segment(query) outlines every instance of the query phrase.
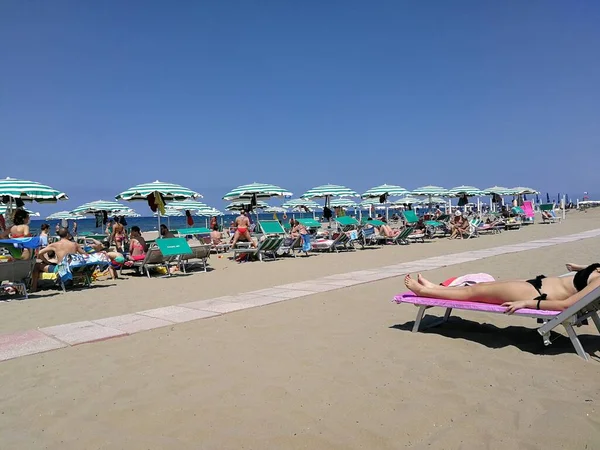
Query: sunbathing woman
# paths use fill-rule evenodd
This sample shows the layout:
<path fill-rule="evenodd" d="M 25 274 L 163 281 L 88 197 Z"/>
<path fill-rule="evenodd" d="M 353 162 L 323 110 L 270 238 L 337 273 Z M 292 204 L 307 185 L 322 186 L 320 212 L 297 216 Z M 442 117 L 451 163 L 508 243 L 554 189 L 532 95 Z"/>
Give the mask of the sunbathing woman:
<path fill-rule="evenodd" d="M 380 234 L 386 237 L 391 238 L 395 237 L 400 234 L 401 231 L 396 229 L 392 229 L 389 225 L 382 225 L 378 228 L 380 228 Z"/>
<path fill-rule="evenodd" d="M 460 301 L 470 301 L 497 304 L 508 308 L 507 313 L 511 314 L 515 311 L 522 308 L 562 311 L 575 303 L 600 285 L 600 264 L 596 263 L 577 271 L 573 276 L 559 277 L 547 277 L 540 275 L 531 280 L 513 281 L 505 281 L 482 283 L 464 287 L 446 287 L 435 284 L 418 275 L 418 280 L 414 280 L 408 274 L 405 278 L 405 286 L 419 296 L 426 297 Z"/>

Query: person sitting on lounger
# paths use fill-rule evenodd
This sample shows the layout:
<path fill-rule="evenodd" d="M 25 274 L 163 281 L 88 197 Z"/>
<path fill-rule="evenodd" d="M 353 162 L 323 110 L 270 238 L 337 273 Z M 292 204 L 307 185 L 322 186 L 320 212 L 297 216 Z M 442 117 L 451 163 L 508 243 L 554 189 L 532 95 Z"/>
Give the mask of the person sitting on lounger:
<path fill-rule="evenodd" d="M 69 240 L 70 234 L 66 228 L 60 228 L 58 234 L 60 240 L 49 245 L 42 249 L 38 253 L 38 258 L 42 261 L 35 265 L 32 275 L 31 287 L 31 291 L 34 292 L 37 290 L 37 283 L 39 278 L 39 274 L 43 272 L 50 273 L 55 273 L 59 263 L 63 260 L 66 255 L 71 254 L 87 254 L 83 248 L 78 244 Z"/>
<path fill-rule="evenodd" d="M 216 221 L 212 224 L 212 231 L 210 232 L 210 236 L 212 245 L 221 245 L 222 243 L 223 237 L 222 239 L 222 234 L 219 230 L 219 227 Z"/>
<path fill-rule="evenodd" d="M 391 238 L 395 237 L 401 233 L 401 231 L 397 229 L 393 229 L 388 225 L 382 225 L 379 227 L 379 231 L 381 235 L 386 237 Z"/>
<path fill-rule="evenodd" d="M 574 304 L 587 294 L 600 286 L 600 264 L 596 263 L 579 270 L 572 276 L 558 277 L 547 277 L 540 275 L 530 280 L 508 281 L 479 283 L 474 285 L 461 287 L 446 287 L 435 284 L 427 280 L 419 274 L 416 280 L 407 275 L 405 279 L 405 286 L 418 296 L 459 301 L 466 301 L 495 304 L 507 307 L 507 313 L 511 314 L 517 310 L 524 308 L 561 311 Z M 581 267 L 574 264 L 572 267 Z"/>
<path fill-rule="evenodd" d="M 129 253 L 127 259 L 131 261 L 142 261 L 145 259 L 146 253 L 148 246 L 144 238 L 142 237 L 140 228 L 137 226 L 131 226 L 130 236 Z"/>
<path fill-rule="evenodd" d="M 450 224 L 451 234 L 449 239 L 456 239 L 458 238 L 463 239 L 464 234 L 467 234 L 469 229 L 469 223 L 463 216 L 461 211 L 456 211 L 453 220 Z"/>
<path fill-rule="evenodd" d="M 9 231 L 8 236 L 11 238 L 21 238 L 30 237 L 30 230 L 29 226 L 30 220 L 30 216 L 28 212 L 22 209 L 16 209 L 13 215 L 13 224 L 8 231 Z M 28 260 L 31 256 L 31 252 L 28 248 L 24 248 L 21 253 L 21 259 Z"/>
<path fill-rule="evenodd" d="M 552 220 L 553 218 L 549 211 L 541 211 L 543 220 Z"/>
<path fill-rule="evenodd" d="M 175 236 L 168 228 L 166 225 L 162 224 L 160 226 L 160 237 L 163 238 L 174 238 Z"/>
<path fill-rule="evenodd" d="M 304 235 L 308 234 L 308 232 L 305 226 L 298 221 L 294 219 L 291 219 L 290 222 L 291 227 L 291 231 L 290 233 L 292 238 L 296 239 L 302 235 Z"/>
<path fill-rule="evenodd" d="M 241 210 L 239 216 L 235 220 L 236 231 L 235 232 L 232 243 L 232 248 L 235 248 L 236 243 L 239 241 L 245 241 L 251 243 L 252 247 L 256 247 L 256 244 L 253 240 L 250 234 L 250 222 L 246 214 L 245 210 Z"/>

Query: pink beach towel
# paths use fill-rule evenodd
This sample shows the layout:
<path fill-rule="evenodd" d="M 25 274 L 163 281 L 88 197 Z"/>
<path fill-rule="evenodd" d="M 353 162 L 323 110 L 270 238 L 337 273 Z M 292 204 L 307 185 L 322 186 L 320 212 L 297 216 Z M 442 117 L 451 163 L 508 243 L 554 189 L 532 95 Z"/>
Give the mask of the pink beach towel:
<path fill-rule="evenodd" d="M 399 304 L 406 303 L 422 306 L 440 307 L 464 310 L 471 310 L 483 312 L 498 313 L 505 313 L 507 308 L 494 304 L 451 300 L 419 297 L 409 292 L 394 297 L 394 301 Z M 516 311 L 514 315 L 525 315 L 539 317 L 552 317 L 560 314 L 560 311 L 555 311 L 531 309 L 524 308 Z"/>

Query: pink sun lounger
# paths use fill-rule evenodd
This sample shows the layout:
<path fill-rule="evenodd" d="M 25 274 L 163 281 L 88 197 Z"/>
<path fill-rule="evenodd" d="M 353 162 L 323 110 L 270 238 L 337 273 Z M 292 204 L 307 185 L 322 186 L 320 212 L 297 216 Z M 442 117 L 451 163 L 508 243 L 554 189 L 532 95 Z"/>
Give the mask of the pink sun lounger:
<path fill-rule="evenodd" d="M 600 288 L 597 288 L 573 305 L 563 311 L 554 311 L 531 309 L 519 309 L 513 315 L 524 317 L 529 317 L 542 320 L 544 324 L 537 329 L 538 333 L 542 336 L 545 345 L 551 345 L 550 332 L 559 325 L 563 325 L 578 355 L 587 360 L 589 359 L 573 327 L 581 325 L 586 319 L 591 318 L 600 333 L 600 318 L 598 314 L 600 307 Z M 457 301 L 442 299 L 420 297 L 410 293 L 404 293 L 394 297 L 394 301 L 399 304 L 413 304 L 419 308 L 412 331 L 415 332 L 441 324 L 448 321 L 453 309 L 475 311 L 489 313 L 505 314 L 506 308 L 498 305 L 475 302 Z M 446 308 L 443 318 L 421 328 L 421 322 L 426 310 L 434 307 Z"/>

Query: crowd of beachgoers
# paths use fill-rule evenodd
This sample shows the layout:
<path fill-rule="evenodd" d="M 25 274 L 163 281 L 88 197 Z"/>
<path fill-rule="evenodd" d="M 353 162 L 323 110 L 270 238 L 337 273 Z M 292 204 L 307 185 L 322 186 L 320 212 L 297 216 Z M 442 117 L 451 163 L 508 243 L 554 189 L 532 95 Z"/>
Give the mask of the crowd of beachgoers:
<path fill-rule="evenodd" d="M 123 217 L 107 215 L 98 233 L 78 233 L 76 220 L 64 227 L 57 223 L 53 230 L 48 223 L 42 224 L 39 230 L 30 229 L 30 215 L 25 209 L 16 208 L 9 219 L 10 226 L 0 227 L 1 252 L 0 261 L 5 262 L 20 260 L 32 261 L 32 269 L 26 283 L 30 293 L 39 289 L 39 280 L 49 280 L 48 287 L 59 286 L 55 281 L 66 274 L 69 281 L 73 281 L 71 267 L 79 264 L 94 265 L 94 276 L 105 274 L 115 280 L 123 270 L 130 270 L 134 273 L 148 273 L 171 274 L 182 269 L 182 265 L 190 262 L 195 254 L 185 256 L 191 249 L 204 248 L 204 263 L 211 252 L 226 255 L 239 262 L 300 255 L 322 251 L 340 252 L 377 245 L 406 244 L 439 238 L 465 239 L 517 229 L 535 221 L 519 207 L 503 207 L 496 213 L 488 210 L 484 212 L 471 208 L 456 208 L 449 215 L 436 205 L 420 216 L 409 208 L 389 216 L 382 214 L 358 220 L 338 209 L 332 217 L 327 215 L 319 220 L 289 218 L 284 214 L 271 220 L 253 220 L 252 214 L 244 210 L 227 227 L 219 223 L 217 217 L 211 217 L 209 228 L 188 228 L 172 230 L 162 223 L 158 231 L 141 230 L 138 226 L 128 227 Z M 187 249 L 175 255 L 161 255 L 159 248 L 150 259 L 150 248 L 156 248 L 162 239 L 184 239 Z M 538 211 L 540 222 L 550 222 L 558 219 L 554 211 Z M 7 284 L 5 291 L 13 293 Z"/>

